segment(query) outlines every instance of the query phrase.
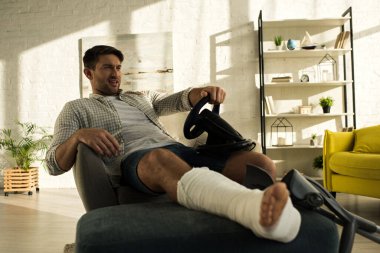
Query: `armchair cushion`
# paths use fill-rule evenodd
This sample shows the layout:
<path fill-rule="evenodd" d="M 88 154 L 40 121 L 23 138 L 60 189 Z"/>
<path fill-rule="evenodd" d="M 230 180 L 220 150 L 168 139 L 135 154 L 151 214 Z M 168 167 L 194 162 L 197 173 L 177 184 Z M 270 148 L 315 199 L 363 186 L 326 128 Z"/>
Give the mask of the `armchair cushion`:
<path fill-rule="evenodd" d="M 372 179 L 376 179 L 380 180 L 380 155 L 376 154 L 364 153 L 359 155 L 353 152 L 338 152 L 331 155 L 329 162 L 330 164 L 331 170 L 338 174 L 343 175 L 360 178 Z"/>
<path fill-rule="evenodd" d="M 368 153 L 375 153 L 380 154 L 380 125 L 376 126 L 374 126 L 363 128 L 356 130 L 355 131 L 355 143 L 353 151 L 355 152 Z"/>
<path fill-rule="evenodd" d="M 333 253 L 338 252 L 338 233 L 335 223 L 316 212 L 301 209 L 302 222 L 299 234 L 292 242 L 286 244 L 257 237 L 251 231 L 228 219 L 202 212 L 188 209 L 171 202 L 163 203 L 146 203 L 122 205 L 102 208 L 91 211 L 82 216 L 77 224 L 76 243 L 76 253 L 96 253 L 105 252 L 110 253 L 145 252 L 188 253 L 216 252 L 221 253 L 226 252 L 252 252 L 269 253 L 276 252 L 288 253 L 305 252 L 305 248 L 310 253 L 316 252 Z"/>

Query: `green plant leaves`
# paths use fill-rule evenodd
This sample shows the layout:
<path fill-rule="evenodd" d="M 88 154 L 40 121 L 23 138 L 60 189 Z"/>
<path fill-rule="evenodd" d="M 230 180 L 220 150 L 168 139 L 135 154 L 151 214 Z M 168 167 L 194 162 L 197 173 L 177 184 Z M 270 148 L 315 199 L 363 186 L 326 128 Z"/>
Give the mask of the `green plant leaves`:
<path fill-rule="evenodd" d="M 330 96 L 326 97 L 322 97 L 319 99 L 319 103 L 321 107 L 327 107 L 327 106 L 331 107 L 333 105 L 334 101 L 335 100 L 331 97 Z"/>
<path fill-rule="evenodd" d="M 11 155 L 15 160 L 18 167 L 26 170 L 29 169 L 33 162 L 38 161 L 43 161 L 40 158 L 47 149 L 50 142 L 52 138 L 52 135 L 49 135 L 45 129 L 36 125 L 36 124 L 30 122 L 22 123 L 17 121 L 17 126 L 19 127 L 19 131 L 13 132 L 12 129 L 0 129 L 0 149 L 8 150 L 11 154 Z"/>

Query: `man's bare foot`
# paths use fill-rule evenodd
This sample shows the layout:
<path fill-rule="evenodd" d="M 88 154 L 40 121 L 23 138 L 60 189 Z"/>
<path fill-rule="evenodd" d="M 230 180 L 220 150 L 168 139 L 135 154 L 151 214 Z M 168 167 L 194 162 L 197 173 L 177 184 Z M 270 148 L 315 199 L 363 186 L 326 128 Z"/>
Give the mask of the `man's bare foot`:
<path fill-rule="evenodd" d="M 288 200 L 289 192 L 285 184 L 281 182 L 277 182 L 266 189 L 263 196 L 261 205 L 260 214 L 260 225 L 267 227 L 275 224 L 278 220 Z"/>

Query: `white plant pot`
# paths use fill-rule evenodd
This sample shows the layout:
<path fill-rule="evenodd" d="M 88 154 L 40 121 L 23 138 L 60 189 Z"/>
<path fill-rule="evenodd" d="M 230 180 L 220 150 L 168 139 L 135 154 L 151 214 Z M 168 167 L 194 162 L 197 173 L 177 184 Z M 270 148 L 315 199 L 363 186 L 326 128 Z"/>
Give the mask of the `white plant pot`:
<path fill-rule="evenodd" d="M 322 178 L 323 174 L 323 169 L 317 168 L 313 168 L 313 173 L 314 177 Z"/>

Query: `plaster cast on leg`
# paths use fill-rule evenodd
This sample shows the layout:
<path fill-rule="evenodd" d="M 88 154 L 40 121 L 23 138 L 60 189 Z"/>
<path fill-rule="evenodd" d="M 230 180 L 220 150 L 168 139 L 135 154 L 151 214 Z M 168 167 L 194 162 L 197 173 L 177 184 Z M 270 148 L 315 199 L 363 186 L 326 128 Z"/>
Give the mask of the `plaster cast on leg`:
<path fill-rule="evenodd" d="M 299 213 L 293 206 L 289 197 L 278 221 L 273 226 L 267 227 L 260 225 L 260 207 L 264 191 L 249 189 L 239 184 L 216 172 L 208 170 L 207 168 L 195 168 L 184 174 L 178 183 L 177 192 L 177 198 L 178 202 L 188 208 L 198 210 L 204 211 L 229 218 L 252 230 L 257 236 L 284 242 L 290 242 L 297 236 L 301 222 L 301 218 Z"/>

